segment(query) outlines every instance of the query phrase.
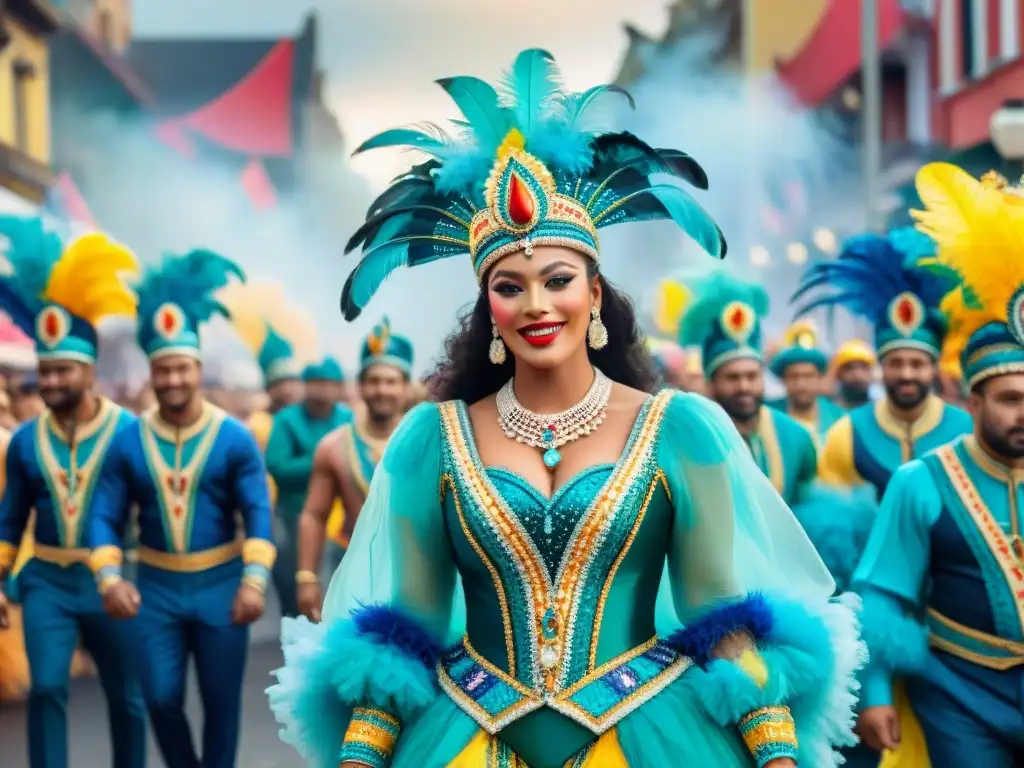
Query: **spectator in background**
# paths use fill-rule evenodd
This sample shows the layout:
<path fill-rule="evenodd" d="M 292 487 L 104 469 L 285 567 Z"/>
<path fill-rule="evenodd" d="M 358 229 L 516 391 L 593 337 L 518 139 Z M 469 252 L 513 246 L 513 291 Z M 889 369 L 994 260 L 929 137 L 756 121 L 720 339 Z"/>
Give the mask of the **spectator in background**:
<path fill-rule="evenodd" d="M 23 423 L 39 416 L 44 412 L 45 406 L 39 394 L 38 380 L 33 374 L 28 374 L 18 377 L 11 377 L 8 392 L 10 403 L 10 411 L 17 423 Z"/>

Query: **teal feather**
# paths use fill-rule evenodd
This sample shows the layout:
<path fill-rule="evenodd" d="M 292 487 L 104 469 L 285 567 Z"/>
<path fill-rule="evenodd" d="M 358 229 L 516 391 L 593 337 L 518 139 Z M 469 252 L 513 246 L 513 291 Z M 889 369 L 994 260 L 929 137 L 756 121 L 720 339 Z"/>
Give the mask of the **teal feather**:
<path fill-rule="evenodd" d="M 183 255 L 166 255 L 157 267 L 148 269 L 135 289 L 139 299 L 139 313 L 142 317 L 154 315 L 161 305 L 169 302 L 178 305 L 184 314 L 196 325 L 207 321 L 215 315 L 230 318 L 230 311 L 214 296 L 218 291 L 231 283 L 233 278 L 245 282 L 244 272 L 236 263 L 214 252 L 202 249 L 197 249 Z"/>
<path fill-rule="evenodd" d="M 541 128 L 544 115 L 553 106 L 552 99 L 561 95 L 558 69 L 551 54 L 546 51 L 538 49 L 529 49 L 519 54 L 504 85 L 509 99 L 513 105 L 512 109 L 518 129 L 522 132 L 528 143 L 533 139 L 535 130 Z"/>
<path fill-rule="evenodd" d="M 436 82 L 449 94 L 466 118 L 466 121 L 452 121 L 452 123 L 471 131 L 479 149 L 491 153 L 495 151 L 513 125 L 509 111 L 500 105 L 497 91 L 489 84 L 475 77 L 461 76 L 441 79 Z"/>
<path fill-rule="evenodd" d="M 0 253 L 7 262 L 5 274 L 0 275 L 0 306 L 20 330 L 30 336 L 34 335 L 35 317 L 44 306 L 42 298 L 46 289 L 52 269 L 60 259 L 63 251 L 63 243 L 59 235 L 47 230 L 41 218 L 1 215 L 0 220 L 0 244 L 7 240 L 6 246 L 0 246 Z"/>
<path fill-rule="evenodd" d="M 566 118 L 570 126 L 575 129 L 583 122 L 588 110 L 592 107 L 604 96 L 613 94 L 622 96 L 626 99 L 630 109 L 635 109 L 635 102 L 632 96 L 625 89 L 613 84 L 606 84 L 592 87 L 584 92 L 567 96 L 566 105 Z"/>
<path fill-rule="evenodd" d="M 681 347 L 699 345 L 718 324 L 720 317 L 727 304 L 739 300 L 751 307 L 758 319 L 768 314 L 770 303 L 768 294 L 762 286 L 737 280 L 723 270 L 716 270 L 702 276 L 685 280 L 684 284 L 692 296 L 679 327 L 678 340 Z"/>
<path fill-rule="evenodd" d="M 448 144 L 443 136 L 433 136 L 425 131 L 412 128 L 398 128 L 385 131 L 372 137 L 357 147 L 353 154 L 359 154 L 374 149 L 387 147 L 410 146 L 431 153 L 443 150 Z"/>
<path fill-rule="evenodd" d="M 720 258 L 725 255 L 725 239 L 714 220 L 684 188 L 672 185 L 658 184 L 621 198 L 622 203 L 633 203 L 628 221 L 662 220 L 669 217 L 710 255 Z M 653 198 L 654 205 L 648 206 L 646 210 L 636 205 L 644 197 Z M 599 228 L 604 222 L 597 221 Z"/>

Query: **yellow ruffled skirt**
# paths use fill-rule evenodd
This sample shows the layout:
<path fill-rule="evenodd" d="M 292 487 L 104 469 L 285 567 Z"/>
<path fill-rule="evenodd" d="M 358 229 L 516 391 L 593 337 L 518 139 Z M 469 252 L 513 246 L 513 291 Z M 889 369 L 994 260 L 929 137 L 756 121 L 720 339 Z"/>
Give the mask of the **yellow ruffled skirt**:
<path fill-rule="evenodd" d="M 525 762 L 497 737 L 480 731 L 465 749 L 449 764 L 447 768 L 529 768 Z M 569 760 L 563 768 L 630 768 L 619 744 L 615 730 L 605 732 L 588 750 L 578 756 Z"/>

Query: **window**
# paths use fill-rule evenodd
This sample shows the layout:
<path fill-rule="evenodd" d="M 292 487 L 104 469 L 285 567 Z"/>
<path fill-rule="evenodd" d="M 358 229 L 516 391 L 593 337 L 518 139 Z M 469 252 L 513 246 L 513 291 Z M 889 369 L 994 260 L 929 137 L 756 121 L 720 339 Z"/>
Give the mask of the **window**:
<path fill-rule="evenodd" d="M 30 108 L 30 85 L 34 72 L 34 68 L 30 62 L 20 58 L 15 60 L 12 66 L 13 74 L 13 102 L 15 122 L 15 147 L 23 152 L 27 152 L 30 144 L 31 123 Z"/>
<path fill-rule="evenodd" d="M 975 57 L 975 13 L 974 6 L 975 2 L 987 2 L 987 0 L 963 0 L 960 4 L 960 43 L 961 47 L 960 76 L 965 80 L 970 79 L 974 73 Z"/>
<path fill-rule="evenodd" d="M 104 9 L 98 11 L 98 34 L 100 39 L 107 48 L 114 49 L 114 28 L 112 15 L 109 10 Z"/>

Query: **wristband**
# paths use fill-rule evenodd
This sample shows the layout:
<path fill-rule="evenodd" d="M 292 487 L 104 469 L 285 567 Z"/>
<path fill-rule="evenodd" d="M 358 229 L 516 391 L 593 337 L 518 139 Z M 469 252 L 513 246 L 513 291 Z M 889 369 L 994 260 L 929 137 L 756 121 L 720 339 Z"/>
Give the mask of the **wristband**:
<path fill-rule="evenodd" d="M 338 761 L 342 763 L 347 761 L 356 762 L 371 768 L 388 768 L 400 731 L 400 723 L 394 716 L 384 710 L 368 708 L 354 708 Z"/>
<path fill-rule="evenodd" d="M 789 758 L 795 761 L 798 755 L 798 743 L 795 730 L 795 723 L 788 707 L 781 706 L 763 708 L 750 713 L 740 720 L 739 729 L 746 745 L 759 768 L 776 759 Z"/>
<path fill-rule="evenodd" d="M 301 585 L 319 583 L 319 578 L 318 574 L 311 570 L 302 569 L 296 572 L 295 577 L 295 581 L 297 585 Z"/>

